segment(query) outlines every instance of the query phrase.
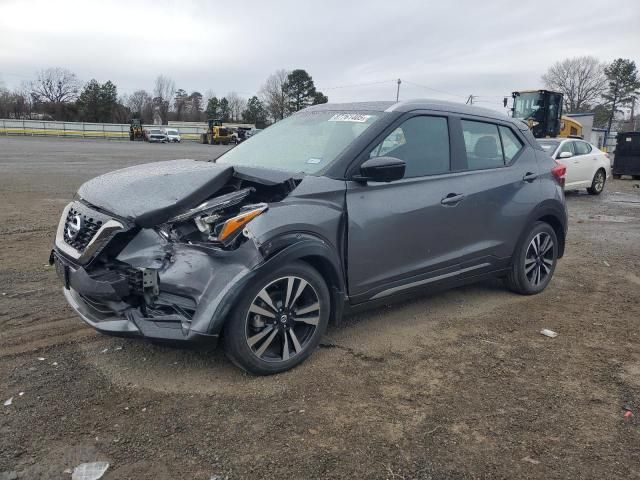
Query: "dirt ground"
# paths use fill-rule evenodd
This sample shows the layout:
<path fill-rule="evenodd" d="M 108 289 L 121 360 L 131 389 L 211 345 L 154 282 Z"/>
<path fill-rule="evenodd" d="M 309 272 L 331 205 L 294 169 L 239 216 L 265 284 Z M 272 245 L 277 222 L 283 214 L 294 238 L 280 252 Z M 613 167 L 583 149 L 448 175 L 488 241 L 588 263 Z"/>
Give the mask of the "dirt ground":
<path fill-rule="evenodd" d="M 125 142 L 0 138 L 0 402 L 13 397 L 12 405 L 0 406 L 0 479 L 69 479 L 67 470 L 82 462 L 101 460 L 111 463 L 104 479 L 386 478 L 393 479 L 537 478 L 640 478 L 640 190 L 632 180 L 610 180 L 602 197 L 590 197 L 583 192 L 567 194 L 570 222 L 568 246 L 549 288 L 537 297 L 523 297 L 508 292 L 496 281 L 420 298 L 354 316 L 329 330 L 322 346 L 305 364 L 285 374 L 264 378 L 249 377 L 230 364 L 221 352 L 185 350 L 102 336 L 83 324 L 65 304 L 58 281 L 47 260 L 60 212 L 82 182 L 102 172 L 145 161 L 179 158 L 212 159 L 224 148 L 200 145 L 153 145 Z M 539 334 L 543 327 L 560 333 L 554 340 Z M 632 409 L 634 417 L 624 418 L 625 406 Z"/>

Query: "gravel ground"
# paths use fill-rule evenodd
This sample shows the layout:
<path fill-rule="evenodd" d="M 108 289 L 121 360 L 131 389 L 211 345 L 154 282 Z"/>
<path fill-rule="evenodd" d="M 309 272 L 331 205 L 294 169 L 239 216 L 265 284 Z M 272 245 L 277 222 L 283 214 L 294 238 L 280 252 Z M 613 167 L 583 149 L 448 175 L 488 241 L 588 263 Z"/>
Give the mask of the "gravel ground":
<path fill-rule="evenodd" d="M 549 288 L 538 296 L 524 297 L 508 293 L 497 280 L 366 312 L 329 329 L 321 347 L 305 364 L 285 374 L 264 378 L 249 377 L 231 365 L 220 351 L 184 350 L 103 336 L 84 326 L 66 305 L 54 272 L 46 264 L 60 212 L 82 182 L 98 174 L 135 163 L 176 158 L 210 159 L 224 151 L 224 147 L 1 137 L 0 148 L 0 402 L 13 397 L 12 405 L 0 406 L 0 479 L 69 479 L 64 471 L 82 462 L 101 460 L 111 462 L 104 479 L 317 478 L 461 479 L 472 478 L 640 478 L 640 362 L 638 293 L 640 288 L 640 191 L 631 180 L 610 180 L 602 197 L 590 197 L 583 192 L 567 194 L 571 226 L 565 255 Z M 539 334 L 543 327 L 560 332 L 555 340 Z M 624 418 L 625 406 L 632 409 L 633 417 Z"/>

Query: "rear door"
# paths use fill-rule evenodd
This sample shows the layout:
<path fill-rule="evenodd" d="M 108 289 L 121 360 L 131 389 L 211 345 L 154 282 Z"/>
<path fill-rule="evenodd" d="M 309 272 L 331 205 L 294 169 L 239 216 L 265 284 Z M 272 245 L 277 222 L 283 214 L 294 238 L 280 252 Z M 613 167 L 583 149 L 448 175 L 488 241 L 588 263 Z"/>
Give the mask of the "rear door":
<path fill-rule="evenodd" d="M 587 186 L 591 184 L 596 170 L 597 162 L 597 157 L 590 144 L 583 141 L 577 140 L 573 142 L 574 144 L 574 149 L 576 153 L 576 158 L 577 175 L 581 182 Z"/>
<path fill-rule="evenodd" d="M 489 270 L 503 269 L 508 266 L 516 245 L 527 224 L 530 213 L 540 200 L 541 193 L 538 162 L 533 148 L 518 130 L 511 123 L 477 117 L 463 116 L 460 120 L 460 127 L 464 140 L 466 159 L 466 168 L 463 188 L 468 206 L 466 213 L 469 217 L 467 223 L 459 225 L 460 232 L 469 236 L 469 251 L 478 265 L 486 265 Z M 466 225 L 474 225 L 470 232 L 466 231 Z M 479 272 L 469 272 L 464 275 L 471 275 Z"/>

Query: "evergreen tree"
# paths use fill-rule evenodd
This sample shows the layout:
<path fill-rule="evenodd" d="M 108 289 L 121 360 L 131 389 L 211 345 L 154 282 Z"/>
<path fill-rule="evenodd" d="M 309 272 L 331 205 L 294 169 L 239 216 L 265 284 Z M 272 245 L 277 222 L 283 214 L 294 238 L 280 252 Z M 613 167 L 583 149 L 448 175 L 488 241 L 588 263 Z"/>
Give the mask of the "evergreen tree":
<path fill-rule="evenodd" d="M 607 129 L 607 134 L 611 131 L 611 127 L 616 113 L 621 112 L 620 108 L 629 105 L 638 95 L 638 90 L 640 87 L 640 78 L 634 61 L 626 59 L 618 58 L 605 68 L 605 73 L 609 81 L 608 88 L 606 92 L 603 96 L 609 115 Z"/>
<path fill-rule="evenodd" d="M 313 104 L 317 93 L 312 77 L 304 69 L 297 69 L 289 73 L 284 88 L 285 95 L 288 99 L 288 110 L 291 112 L 297 112 L 308 106 Z"/>
<path fill-rule="evenodd" d="M 183 120 L 187 102 L 188 98 L 187 93 L 184 89 L 179 89 L 175 91 L 174 102 L 174 109 L 176 116 L 176 120 L 180 121 Z"/>
<path fill-rule="evenodd" d="M 230 117 L 230 113 L 229 103 L 226 97 L 224 97 L 220 100 L 219 107 L 219 114 L 220 120 L 224 122 L 228 122 Z"/>
<path fill-rule="evenodd" d="M 323 104 L 328 102 L 328 97 L 321 92 L 317 91 L 313 99 L 313 105 Z"/>
<path fill-rule="evenodd" d="M 207 104 L 206 113 L 207 117 L 215 119 L 219 118 L 220 114 L 220 102 L 217 97 L 214 96 L 209 99 Z"/>
<path fill-rule="evenodd" d="M 262 102 L 258 98 L 257 96 L 253 96 L 247 101 L 247 105 L 246 109 L 242 113 L 242 117 L 244 122 L 255 124 L 265 124 L 268 114 Z"/>
<path fill-rule="evenodd" d="M 101 87 L 97 80 L 91 79 L 85 86 L 81 92 L 76 103 L 82 121 L 93 122 L 98 122 L 100 105 L 100 95 Z"/>

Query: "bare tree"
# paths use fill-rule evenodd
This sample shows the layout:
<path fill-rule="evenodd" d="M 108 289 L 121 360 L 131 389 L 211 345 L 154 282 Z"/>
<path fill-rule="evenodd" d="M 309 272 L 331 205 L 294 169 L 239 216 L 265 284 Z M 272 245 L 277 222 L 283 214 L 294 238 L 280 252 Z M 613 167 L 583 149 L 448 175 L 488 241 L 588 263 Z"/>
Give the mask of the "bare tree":
<path fill-rule="evenodd" d="M 77 98 L 81 85 L 76 75 L 67 69 L 59 68 L 49 68 L 38 73 L 36 79 L 31 85 L 31 93 L 36 100 L 40 102 L 49 102 L 55 104 L 67 103 L 73 101 Z"/>
<path fill-rule="evenodd" d="M 242 98 L 235 92 L 230 92 L 226 97 L 228 102 L 231 119 L 233 121 L 240 121 L 242 112 L 246 106 L 246 100 Z"/>
<path fill-rule="evenodd" d="M 153 102 L 160 116 L 161 122 L 165 126 L 168 122 L 168 115 L 171 103 L 175 90 L 175 82 L 169 78 L 159 74 L 155 82 Z"/>
<path fill-rule="evenodd" d="M 152 109 L 152 97 L 144 90 L 137 90 L 127 97 L 125 105 L 131 110 L 132 114 L 141 116 L 145 120 L 148 122 L 154 120 L 150 117 L 148 118 L 144 115 Z"/>
<path fill-rule="evenodd" d="M 607 86 L 607 78 L 605 74 L 605 64 L 601 63 L 597 58 L 589 56 L 583 56 L 563 60 L 552 65 L 541 78 L 547 88 L 563 93 L 565 110 L 570 113 L 585 111 L 592 107 L 595 102 L 599 100 Z"/>
<path fill-rule="evenodd" d="M 126 105 L 134 112 L 141 112 L 146 104 L 152 101 L 152 97 L 144 89 L 135 91 L 128 97 Z"/>
<path fill-rule="evenodd" d="M 0 84 L 0 118 L 6 118 L 25 119 L 30 118 L 31 114 L 32 103 L 31 99 L 30 88 L 24 88 L 24 82 L 22 86 L 11 91 Z"/>
<path fill-rule="evenodd" d="M 286 84 L 289 71 L 282 69 L 269 76 L 261 88 L 259 93 L 260 97 L 266 108 L 270 116 L 276 121 L 283 119 L 289 113 L 287 108 L 288 100 L 286 93 Z"/>

